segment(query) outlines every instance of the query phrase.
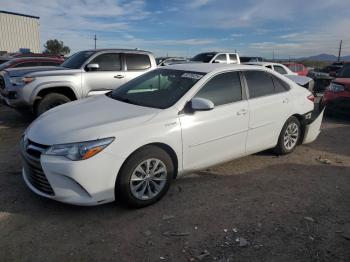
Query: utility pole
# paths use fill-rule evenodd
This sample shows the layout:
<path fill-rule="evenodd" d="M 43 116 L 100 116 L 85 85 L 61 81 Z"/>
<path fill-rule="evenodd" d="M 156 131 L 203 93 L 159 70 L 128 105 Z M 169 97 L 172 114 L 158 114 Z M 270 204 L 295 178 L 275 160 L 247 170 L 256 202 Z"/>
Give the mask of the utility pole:
<path fill-rule="evenodd" d="M 96 48 L 97 38 L 95 33 L 94 38 L 94 46 L 96 50 Z"/>
<path fill-rule="evenodd" d="M 273 49 L 272 59 L 273 58 L 272 60 L 275 61 L 275 53 Z"/>
<path fill-rule="evenodd" d="M 340 43 L 338 57 L 338 63 L 340 61 L 341 55 L 342 44 L 342 40 L 341 39 Z"/>

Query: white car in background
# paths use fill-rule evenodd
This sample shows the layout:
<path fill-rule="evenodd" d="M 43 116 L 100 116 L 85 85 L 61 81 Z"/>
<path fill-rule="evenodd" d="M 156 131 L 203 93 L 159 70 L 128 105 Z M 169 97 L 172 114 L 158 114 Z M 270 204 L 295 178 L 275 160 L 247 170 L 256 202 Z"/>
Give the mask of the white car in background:
<path fill-rule="evenodd" d="M 277 72 L 285 76 L 293 81 L 299 85 L 302 86 L 312 92 L 314 91 L 314 81 L 312 78 L 305 76 L 300 76 L 296 73 L 292 71 L 286 66 L 282 64 L 278 63 L 268 62 L 248 62 L 250 63 L 245 63 L 243 64 L 251 65 L 262 66 Z"/>
<path fill-rule="evenodd" d="M 319 133 L 323 113 L 318 116 L 313 116 L 314 105 L 313 96 L 310 92 L 279 74 L 260 66 L 211 64 L 179 64 L 156 69 L 130 81 L 121 87 L 107 94 L 62 105 L 48 111 L 35 120 L 25 132 L 21 142 L 21 153 L 23 157 L 23 177 L 29 188 L 39 195 L 62 202 L 79 205 L 97 205 L 118 199 L 134 207 L 141 207 L 149 205 L 160 199 L 167 191 L 172 180 L 179 175 L 201 169 L 237 158 L 272 148 L 279 154 L 290 154 L 299 143 L 309 143 L 315 140 Z"/>

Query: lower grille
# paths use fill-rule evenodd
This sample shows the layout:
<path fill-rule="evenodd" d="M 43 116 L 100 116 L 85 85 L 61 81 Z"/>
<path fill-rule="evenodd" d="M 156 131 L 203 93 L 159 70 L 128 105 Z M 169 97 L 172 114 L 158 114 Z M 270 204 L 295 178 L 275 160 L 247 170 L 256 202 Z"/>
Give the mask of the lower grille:
<path fill-rule="evenodd" d="M 48 146 L 38 144 L 33 142 L 28 139 L 26 143 L 22 138 L 21 147 L 21 151 L 22 157 L 24 161 L 24 166 L 26 173 L 28 181 L 38 190 L 46 194 L 50 195 L 54 195 L 54 192 L 50 184 L 45 175 L 41 166 L 40 159 L 41 154 Z"/>

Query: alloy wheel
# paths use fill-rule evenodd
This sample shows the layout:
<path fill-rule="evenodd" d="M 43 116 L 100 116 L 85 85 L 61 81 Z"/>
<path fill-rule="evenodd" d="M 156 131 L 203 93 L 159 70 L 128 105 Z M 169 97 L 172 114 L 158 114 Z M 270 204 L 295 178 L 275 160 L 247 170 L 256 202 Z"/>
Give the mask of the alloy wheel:
<path fill-rule="evenodd" d="M 167 176 L 167 169 L 165 164 L 161 160 L 154 158 L 145 160 L 138 165 L 134 170 L 131 176 L 130 183 L 131 194 L 138 199 L 143 200 L 148 200 L 153 198 L 157 196 L 163 189 L 166 184 Z"/>
<path fill-rule="evenodd" d="M 299 135 L 299 128 L 297 124 L 293 122 L 294 123 L 290 123 L 287 127 L 284 136 L 284 145 L 287 150 L 292 150 L 296 145 L 298 141 Z"/>

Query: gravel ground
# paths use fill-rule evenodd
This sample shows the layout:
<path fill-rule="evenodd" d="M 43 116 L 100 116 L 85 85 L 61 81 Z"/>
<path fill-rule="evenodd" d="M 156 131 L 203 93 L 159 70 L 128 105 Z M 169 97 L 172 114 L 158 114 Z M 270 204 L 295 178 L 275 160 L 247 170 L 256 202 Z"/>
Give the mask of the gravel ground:
<path fill-rule="evenodd" d="M 350 261 L 350 119 L 324 119 L 323 132 L 315 143 L 301 146 L 291 155 L 278 157 L 269 152 L 263 152 L 186 176 L 174 181 L 167 195 L 157 204 L 143 209 L 129 210 L 116 203 L 95 207 L 75 207 L 44 199 L 29 191 L 22 180 L 18 144 L 21 134 L 30 121 L 10 109 L 0 106 L 0 261 L 89 261 L 102 260 L 127 261 Z"/>

